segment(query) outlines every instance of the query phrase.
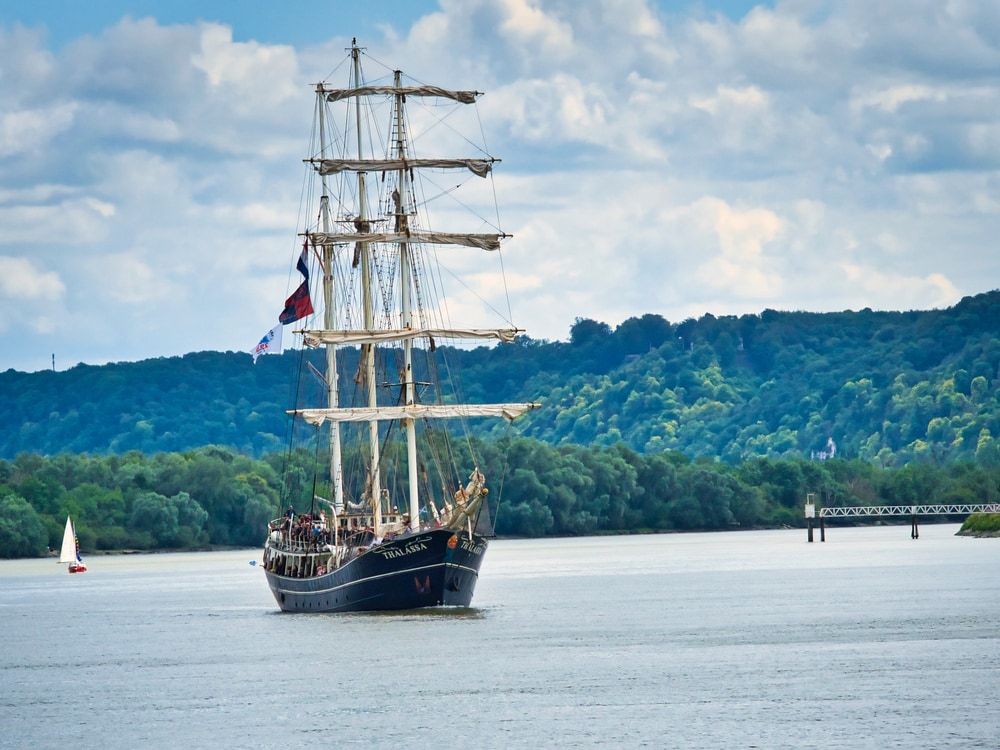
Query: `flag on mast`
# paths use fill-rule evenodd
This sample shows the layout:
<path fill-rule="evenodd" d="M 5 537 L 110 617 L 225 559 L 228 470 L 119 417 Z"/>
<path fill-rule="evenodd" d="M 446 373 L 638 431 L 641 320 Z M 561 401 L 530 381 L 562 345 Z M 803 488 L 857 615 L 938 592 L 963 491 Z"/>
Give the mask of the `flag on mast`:
<path fill-rule="evenodd" d="M 296 291 L 285 301 L 285 306 L 279 317 L 279 322 L 284 325 L 292 323 L 313 313 L 313 309 L 309 293 L 308 281 L 303 281 Z"/>
<path fill-rule="evenodd" d="M 302 249 L 296 268 L 305 278 L 298 288 L 285 302 L 285 306 L 279 317 L 279 322 L 284 325 L 294 322 L 313 313 L 313 308 L 309 292 L 308 247 L 308 240 L 304 240 Z"/>
<path fill-rule="evenodd" d="M 307 281 L 309 280 L 308 259 L 308 239 L 305 238 L 300 256 L 297 262 L 297 268 Z"/>
<path fill-rule="evenodd" d="M 268 331 L 262 338 L 252 351 L 253 361 L 255 364 L 259 355 L 272 353 L 275 354 L 280 354 L 282 350 L 282 332 L 283 326 L 279 324 Z"/>

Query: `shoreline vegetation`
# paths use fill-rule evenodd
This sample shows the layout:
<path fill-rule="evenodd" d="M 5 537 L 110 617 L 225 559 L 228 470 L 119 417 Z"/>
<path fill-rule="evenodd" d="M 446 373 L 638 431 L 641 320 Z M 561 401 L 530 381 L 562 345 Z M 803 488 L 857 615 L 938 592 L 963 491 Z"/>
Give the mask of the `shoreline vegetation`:
<path fill-rule="evenodd" d="M 963 524 L 957 535 L 980 538 L 1000 538 L 1000 513 L 995 514 L 974 514 L 969 516 Z"/>
<path fill-rule="evenodd" d="M 707 458 L 691 458 L 681 452 L 639 453 L 621 444 L 609 447 L 569 445 L 552 446 L 526 437 L 474 442 L 481 469 L 499 502 L 491 509 L 498 538 L 526 538 L 790 528 L 805 528 L 804 503 L 812 493 L 823 507 L 913 505 L 932 499 L 942 503 L 997 503 L 1000 468 L 977 463 L 911 463 L 894 469 L 857 459 L 830 458 L 825 460 L 752 458 L 735 465 Z M 83 555 L 254 548 L 262 545 L 261 530 L 291 504 L 298 513 L 310 513 L 314 495 L 329 496 L 328 479 L 322 476 L 325 456 L 304 450 L 257 459 L 223 446 L 210 446 L 187 452 L 98 456 L 63 454 L 49 457 L 24 453 L 9 461 L 0 459 L 0 558 L 44 557 L 60 545 L 67 515 L 72 518 Z M 387 442 L 385 478 L 389 488 L 406 472 L 405 450 Z M 1000 524 L 994 516 L 971 518 L 964 535 L 994 534 Z M 963 515 L 922 521 L 962 523 Z M 835 526 L 879 524 L 875 518 Z M 350 487 L 348 497 L 360 497 L 363 488 Z M 321 473 L 316 484 L 311 480 L 317 467 Z"/>

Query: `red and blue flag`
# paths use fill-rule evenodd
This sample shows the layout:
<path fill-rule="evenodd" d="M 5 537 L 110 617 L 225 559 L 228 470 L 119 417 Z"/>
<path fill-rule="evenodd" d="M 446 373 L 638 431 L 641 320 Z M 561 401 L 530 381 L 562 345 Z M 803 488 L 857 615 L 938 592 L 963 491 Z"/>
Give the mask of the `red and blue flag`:
<path fill-rule="evenodd" d="M 291 323 L 314 313 L 309 292 L 308 245 L 308 240 L 304 240 L 302 250 L 296 268 L 303 275 L 305 279 L 296 290 L 285 302 L 285 306 L 279 317 L 279 321 L 282 325 Z"/>

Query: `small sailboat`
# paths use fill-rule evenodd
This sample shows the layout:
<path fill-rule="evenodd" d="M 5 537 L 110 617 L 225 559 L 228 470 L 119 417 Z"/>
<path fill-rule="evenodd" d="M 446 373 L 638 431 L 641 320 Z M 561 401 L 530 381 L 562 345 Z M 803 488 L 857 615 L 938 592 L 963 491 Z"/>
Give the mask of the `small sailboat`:
<path fill-rule="evenodd" d="M 87 567 L 79 553 L 79 545 L 71 518 L 68 515 L 65 527 L 60 554 L 58 562 L 62 564 L 68 563 L 68 569 L 70 573 L 81 573 L 87 571 Z"/>
<path fill-rule="evenodd" d="M 308 433 L 318 465 L 311 482 L 299 467 L 282 504 L 294 500 L 285 515 L 270 522 L 262 560 L 268 584 L 282 611 L 313 612 L 378 611 L 469 605 L 493 528 L 486 472 L 498 484 L 502 482 L 503 466 L 486 467 L 469 436 L 467 420 L 490 416 L 510 421 L 537 403 L 466 403 L 449 357 L 454 349 L 438 342 L 491 340 L 510 343 L 520 332 L 503 312 L 493 327 L 476 327 L 469 313 L 497 312 L 491 304 L 455 305 L 463 314 L 462 323 L 450 323 L 451 302 L 441 286 L 452 265 L 483 251 L 497 251 L 507 235 L 487 217 L 477 217 L 483 233 L 454 233 L 433 229 L 424 209 L 432 200 L 451 197 L 456 181 L 487 185 L 495 159 L 484 150 L 458 158 L 415 153 L 413 143 L 419 125 L 422 147 L 449 153 L 436 139 L 453 123 L 445 110 L 475 103 L 479 91 L 453 91 L 404 79 L 400 71 L 387 70 L 385 78 L 366 79 L 361 70 L 362 49 L 352 42 L 347 62 L 347 88 L 317 84 L 315 139 L 305 164 L 318 201 L 305 210 L 296 269 L 305 278 L 278 320 L 283 325 L 306 319 L 303 329 L 294 331 L 306 346 L 326 352 L 320 368 L 306 360 L 303 381 L 317 389 L 314 401 L 289 408 L 299 434 Z M 315 324 L 309 285 L 311 268 L 322 282 Z M 441 176 L 443 186 L 421 182 L 429 173 Z M 368 113 L 382 115 L 381 125 L 365 124 Z M 455 145 L 473 150 L 467 136 Z M 451 207 L 470 208 L 456 200 Z M 421 108 L 411 121 L 412 107 Z"/>

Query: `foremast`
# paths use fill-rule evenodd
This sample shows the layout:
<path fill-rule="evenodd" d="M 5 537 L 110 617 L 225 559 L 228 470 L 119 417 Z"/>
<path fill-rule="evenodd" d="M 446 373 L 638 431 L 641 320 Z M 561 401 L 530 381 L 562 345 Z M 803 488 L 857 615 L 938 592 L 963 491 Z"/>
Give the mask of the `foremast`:
<path fill-rule="evenodd" d="M 325 329 L 333 329 L 336 324 L 335 315 L 336 308 L 334 276 L 334 244 L 321 244 L 321 263 L 323 275 L 324 325 Z M 343 469 L 342 450 L 339 424 L 332 423 L 329 432 L 330 468 L 335 513 L 340 513 L 344 508 Z M 324 380 L 327 393 L 328 408 L 335 409 L 339 407 L 339 389 L 336 346 L 325 346 L 326 370 Z M 330 215 L 329 194 L 326 174 L 321 174 L 321 191 L 320 206 L 321 220 L 324 232 L 329 233 L 332 228 Z M 321 155 L 326 152 L 326 125 L 324 120 L 325 104 L 322 84 L 317 86 L 318 135 Z"/>

